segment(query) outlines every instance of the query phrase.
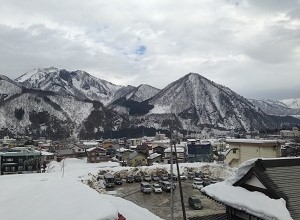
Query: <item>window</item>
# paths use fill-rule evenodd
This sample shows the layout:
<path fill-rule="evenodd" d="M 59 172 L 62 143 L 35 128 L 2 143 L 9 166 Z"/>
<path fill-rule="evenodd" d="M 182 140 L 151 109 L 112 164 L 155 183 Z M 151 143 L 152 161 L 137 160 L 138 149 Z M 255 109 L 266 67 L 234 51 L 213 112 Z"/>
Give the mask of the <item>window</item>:
<path fill-rule="evenodd" d="M 21 158 L 20 157 L 18 161 L 20 162 L 18 163 L 23 163 L 23 159 Z"/>
<path fill-rule="evenodd" d="M 233 149 L 233 153 L 236 154 L 236 149 Z"/>
<path fill-rule="evenodd" d="M 28 166 L 28 171 L 32 171 L 32 166 Z"/>
<path fill-rule="evenodd" d="M 6 158 L 6 162 L 13 162 L 13 158 Z"/>
<path fill-rule="evenodd" d="M 23 171 L 24 169 L 24 167 L 22 166 L 18 166 L 18 171 Z"/>

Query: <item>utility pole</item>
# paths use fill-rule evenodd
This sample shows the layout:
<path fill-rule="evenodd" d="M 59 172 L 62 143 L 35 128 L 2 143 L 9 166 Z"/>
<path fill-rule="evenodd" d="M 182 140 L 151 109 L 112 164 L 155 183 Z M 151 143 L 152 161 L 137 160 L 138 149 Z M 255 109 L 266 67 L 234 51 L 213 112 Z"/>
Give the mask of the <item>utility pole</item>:
<path fill-rule="evenodd" d="M 174 214 L 173 216 L 174 213 L 173 200 L 173 186 L 174 188 L 173 181 L 173 146 L 172 142 L 173 140 L 172 129 L 170 129 L 171 134 L 170 139 L 171 154 L 170 163 L 170 170 L 171 180 L 170 178 L 171 183 L 170 196 L 171 196 L 170 201 L 171 220 L 175 219 L 174 218 Z"/>
<path fill-rule="evenodd" d="M 178 160 L 176 147 L 176 143 L 174 141 L 175 157 L 177 169 L 177 176 L 179 185 L 180 193 L 181 202 L 182 208 L 183 220 L 186 220 L 186 215 L 184 203 L 183 194 L 181 182 L 180 175 Z"/>

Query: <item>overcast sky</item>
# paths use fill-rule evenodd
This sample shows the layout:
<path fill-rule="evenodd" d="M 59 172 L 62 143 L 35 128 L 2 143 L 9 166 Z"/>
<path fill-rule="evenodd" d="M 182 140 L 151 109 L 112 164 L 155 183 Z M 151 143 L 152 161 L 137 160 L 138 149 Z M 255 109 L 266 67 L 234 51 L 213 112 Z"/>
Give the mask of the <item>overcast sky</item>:
<path fill-rule="evenodd" d="M 35 68 L 53 66 L 70 70 L 84 70 L 97 77 L 121 85 L 137 85 L 145 83 L 161 88 L 190 72 L 195 72 L 223 85 L 248 98 L 280 99 L 296 97 L 300 97 L 300 0 L 157 0 L 90 0 L 86 1 L 78 0 L 18 0 L 0 0 L 0 73 L 14 79 L 22 74 Z"/>

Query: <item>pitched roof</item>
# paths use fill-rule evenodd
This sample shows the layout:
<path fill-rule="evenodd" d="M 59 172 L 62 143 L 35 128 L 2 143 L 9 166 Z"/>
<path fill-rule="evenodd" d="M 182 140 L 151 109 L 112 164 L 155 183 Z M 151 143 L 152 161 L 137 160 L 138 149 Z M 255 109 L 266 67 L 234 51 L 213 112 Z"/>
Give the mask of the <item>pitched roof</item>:
<path fill-rule="evenodd" d="M 255 163 L 253 167 L 248 171 L 246 175 L 234 184 L 236 186 L 241 186 L 248 189 L 252 191 L 254 190 L 263 192 L 272 198 L 276 199 L 283 198 L 287 203 L 287 207 L 293 219 L 300 219 L 300 208 L 299 210 L 300 202 L 299 196 L 300 188 L 300 158 L 279 158 L 275 159 L 258 159 Z M 266 190 L 260 189 L 247 185 L 247 181 L 253 176 L 254 176 L 265 186 Z"/>

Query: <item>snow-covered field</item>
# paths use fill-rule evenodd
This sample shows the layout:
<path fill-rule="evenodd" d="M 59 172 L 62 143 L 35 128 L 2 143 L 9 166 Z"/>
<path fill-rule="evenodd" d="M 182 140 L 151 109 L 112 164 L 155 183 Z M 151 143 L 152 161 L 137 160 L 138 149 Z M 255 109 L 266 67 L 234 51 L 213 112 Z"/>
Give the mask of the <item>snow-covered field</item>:
<path fill-rule="evenodd" d="M 94 164 L 87 163 L 86 160 L 72 159 L 66 159 L 62 162 L 53 162 L 49 164 L 46 173 L 34 174 L 14 175 L 0 176 L 0 213 L 1 219 L 10 220 L 18 220 L 16 219 L 31 220 L 40 219 L 47 220 L 68 219 L 77 220 L 100 219 L 111 220 L 118 219 L 118 212 L 125 216 L 127 220 L 134 220 L 138 219 L 149 220 L 161 219 L 145 209 L 140 207 L 133 203 L 121 198 L 105 194 L 101 194 L 96 191 L 85 184 L 99 176 L 102 171 L 117 173 L 132 172 L 132 173 L 141 172 L 145 172 L 150 173 L 158 169 L 162 169 L 168 171 L 171 165 L 156 165 L 148 167 L 135 168 L 127 167 L 121 167 L 118 163 L 110 162 Z M 216 164 L 196 163 L 188 164 L 180 164 L 180 172 L 185 172 L 189 169 L 200 170 L 210 173 L 211 176 L 226 177 L 232 173 L 232 169 Z"/>

